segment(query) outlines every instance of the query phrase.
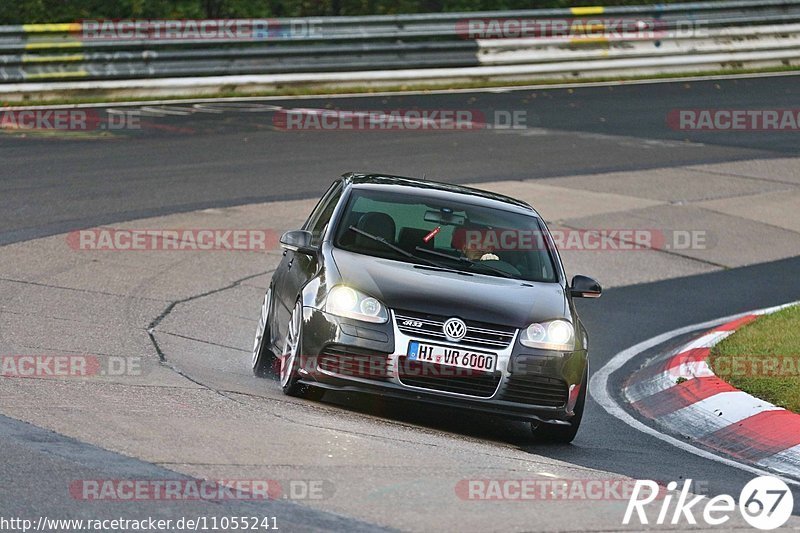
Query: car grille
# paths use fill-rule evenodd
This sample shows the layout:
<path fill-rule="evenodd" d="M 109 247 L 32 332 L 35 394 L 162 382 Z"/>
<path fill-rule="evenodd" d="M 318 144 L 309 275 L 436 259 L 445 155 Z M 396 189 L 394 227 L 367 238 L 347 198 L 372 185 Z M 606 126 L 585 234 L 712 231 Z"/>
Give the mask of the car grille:
<path fill-rule="evenodd" d="M 507 380 L 501 396 L 502 400 L 518 403 L 549 407 L 565 407 L 567 400 L 568 392 L 566 383 L 562 380 L 538 375 L 512 375 Z"/>
<path fill-rule="evenodd" d="M 466 370 L 427 362 L 411 361 L 404 357 L 399 357 L 398 377 L 404 385 L 439 391 L 463 394 L 477 397 L 486 398 L 493 396 L 500 382 L 502 376 L 500 372 L 483 372 Z"/>
<path fill-rule="evenodd" d="M 449 317 L 397 310 L 395 314 L 395 319 L 398 329 L 405 334 L 418 338 L 426 338 L 449 342 L 443 332 L 443 324 Z M 464 320 L 467 327 L 467 334 L 460 342 L 474 346 L 494 350 L 502 350 L 509 346 L 513 339 L 516 331 L 514 328 Z"/>
<path fill-rule="evenodd" d="M 317 368 L 334 374 L 376 380 L 387 380 L 391 375 L 391 371 L 388 367 L 388 354 L 351 346 L 337 345 L 330 345 L 324 348 L 317 361 Z"/>

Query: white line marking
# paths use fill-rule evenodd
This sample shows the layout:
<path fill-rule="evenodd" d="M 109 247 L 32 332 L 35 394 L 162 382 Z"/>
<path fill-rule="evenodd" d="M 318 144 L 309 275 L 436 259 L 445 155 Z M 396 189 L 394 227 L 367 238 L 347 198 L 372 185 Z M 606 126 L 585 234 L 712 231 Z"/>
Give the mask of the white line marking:
<path fill-rule="evenodd" d="M 710 332 L 698 338 L 686 345 L 681 349 L 681 353 L 691 350 L 696 349 L 708 348 L 712 347 L 726 338 L 731 335 L 734 331 L 719 331 L 717 332 Z"/>
<path fill-rule="evenodd" d="M 182 116 L 192 114 L 193 110 L 190 108 L 187 110 L 176 107 L 168 107 L 161 105 L 153 105 L 149 106 L 143 106 L 141 109 L 142 112 L 148 114 L 149 116 L 162 117 L 168 115 Z"/>
<path fill-rule="evenodd" d="M 269 104 L 264 104 L 255 102 L 248 105 L 238 105 L 233 102 L 224 102 L 197 103 L 192 106 L 197 110 L 220 113 L 227 111 L 239 112 L 256 113 L 278 111 L 282 109 L 282 107 Z"/>
<path fill-rule="evenodd" d="M 626 399 L 629 403 L 633 403 L 649 397 L 668 389 L 676 385 L 678 376 L 674 376 L 669 372 L 662 372 L 649 378 L 640 380 L 630 384 L 623 392 Z"/>
<path fill-rule="evenodd" d="M 760 476 L 766 475 L 776 477 L 775 473 L 744 464 L 712 453 L 662 433 L 644 424 L 633 417 L 620 405 L 613 398 L 609 392 L 609 376 L 636 356 L 675 337 L 705 328 L 712 328 L 755 312 L 750 311 L 675 329 L 641 342 L 618 353 L 593 375 L 590 381 L 590 392 L 593 398 L 610 414 L 635 429 L 672 445 L 691 454 Z M 784 482 L 800 487 L 800 481 L 779 476 Z M 793 302 L 784 305 L 768 308 L 768 310 L 777 310 L 799 303 Z"/>

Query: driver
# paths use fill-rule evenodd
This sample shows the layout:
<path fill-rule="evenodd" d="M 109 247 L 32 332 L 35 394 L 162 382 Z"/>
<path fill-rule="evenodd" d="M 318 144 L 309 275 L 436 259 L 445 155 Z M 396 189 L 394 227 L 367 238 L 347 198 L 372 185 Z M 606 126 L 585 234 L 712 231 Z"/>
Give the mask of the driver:
<path fill-rule="evenodd" d="M 498 261 L 499 257 L 492 252 L 494 251 L 490 248 L 486 249 L 482 249 L 478 247 L 472 246 L 474 247 L 465 246 L 462 250 L 464 256 L 473 261 Z"/>
<path fill-rule="evenodd" d="M 459 249 L 466 258 L 473 261 L 498 261 L 499 257 L 493 253 L 494 248 L 483 244 L 484 238 L 474 238 L 474 235 L 469 235 L 473 232 L 477 232 L 480 235 L 484 235 L 487 229 L 475 226 L 461 228 L 459 237 L 460 243 Z"/>

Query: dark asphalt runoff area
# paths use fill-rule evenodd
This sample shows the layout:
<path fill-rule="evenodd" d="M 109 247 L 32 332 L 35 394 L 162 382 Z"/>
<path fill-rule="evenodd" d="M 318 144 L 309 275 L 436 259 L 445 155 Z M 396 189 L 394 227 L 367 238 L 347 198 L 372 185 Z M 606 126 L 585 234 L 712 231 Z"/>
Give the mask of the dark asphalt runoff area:
<path fill-rule="evenodd" d="M 65 232 L 74 229 L 163 214 L 214 207 L 317 196 L 334 177 L 348 171 L 383 172 L 459 183 L 538 178 L 786 156 L 799 152 L 796 135 L 783 132 L 690 132 L 673 129 L 666 120 L 670 112 L 682 109 L 782 109 L 795 107 L 800 95 L 798 76 L 490 92 L 265 101 L 282 107 L 380 111 L 409 109 L 471 111 L 493 123 L 496 111 L 502 115 L 523 112 L 523 131 L 498 133 L 484 128 L 468 131 L 287 131 L 276 128 L 275 113 L 253 111 L 249 104 L 212 105 L 214 112 L 192 112 L 185 115 L 141 116 L 138 130 L 120 130 L 104 139 L 85 139 L 81 135 L 39 136 L 0 135 L 0 244 Z M 178 110 L 192 106 L 175 104 Z"/>
<path fill-rule="evenodd" d="M 0 484 L 0 516 L 6 519 L 31 520 L 30 530 L 34 530 L 40 520 L 67 520 L 101 521 L 121 519 L 149 522 L 171 520 L 172 527 L 155 526 L 164 531 L 197 530 L 212 530 L 213 520 L 229 520 L 233 517 L 246 517 L 249 523 L 258 523 L 257 531 L 264 531 L 263 525 L 291 531 L 385 531 L 385 529 L 334 514 L 317 511 L 304 506 L 281 500 L 249 501 L 245 499 L 184 501 L 170 501 L 168 505 L 159 505 L 151 501 L 89 501 L 82 499 L 80 489 L 73 489 L 76 480 L 95 480 L 132 481 L 151 480 L 187 482 L 190 478 L 150 464 L 107 451 L 7 417 L 0 416 L 0 447 L 3 457 L 0 467 L 0 478 L 13 481 Z M 54 525 L 42 530 L 51 531 L 83 530 L 77 527 L 58 527 Z M 177 527 L 176 521 L 191 521 L 200 527 Z M 115 531 L 115 527 L 104 527 L 104 531 Z M 2 531 L 22 530 L 1 527 Z M 128 527 L 124 530 L 148 529 Z"/>

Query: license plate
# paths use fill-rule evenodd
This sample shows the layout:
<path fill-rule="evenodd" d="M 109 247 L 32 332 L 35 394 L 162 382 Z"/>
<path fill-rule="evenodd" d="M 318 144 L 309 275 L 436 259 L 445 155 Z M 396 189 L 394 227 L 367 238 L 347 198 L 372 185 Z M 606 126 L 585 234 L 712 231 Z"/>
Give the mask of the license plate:
<path fill-rule="evenodd" d="M 454 367 L 480 371 L 493 372 L 496 365 L 496 354 L 480 353 L 453 347 L 434 345 L 423 343 L 416 341 L 409 342 L 408 356 L 408 360 L 426 362 Z"/>

